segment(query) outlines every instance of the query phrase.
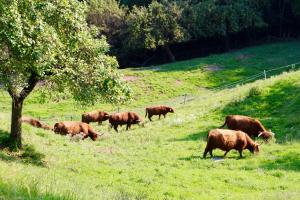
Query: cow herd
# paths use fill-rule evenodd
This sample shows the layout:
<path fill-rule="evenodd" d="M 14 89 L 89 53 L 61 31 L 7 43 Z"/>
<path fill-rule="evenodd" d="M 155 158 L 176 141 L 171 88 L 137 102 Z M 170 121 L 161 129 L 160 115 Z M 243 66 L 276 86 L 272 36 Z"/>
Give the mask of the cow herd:
<path fill-rule="evenodd" d="M 225 151 L 224 157 L 231 150 L 237 150 L 242 158 L 242 150 L 247 149 L 252 153 L 259 152 L 259 146 L 262 144 L 258 144 L 252 140 L 252 138 L 259 137 L 266 141 L 267 141 L 275 135 L 271 131 L 267 131 L 260 121 L 250 117 L 238 115 L 228 115 L 225 119 L 225 123 L 220 128 L 216 129 L 210 130 L 207 136 L 207 144 L 202 158 L 206 158 L 207 152 L 212 156 L 212 151 L 217 148 Z M 28 117 L 23 117 L 21 121 L 36 127 L 54 131 L 57 134 L 74 136 L 76 135 L 80 135 L 82 139 L 90 137 L 94 142 L 101 135 L 94 130 L 89 124 L 92 122 L 98 122 L 99 126 L 104 121 L 108 120 L 111 128 L 118 132 L 118 126 L 126 125 L 126 130 L 130 129 L 132 125 L 136 124 L 144 126 L 144 121 L 136 112 L 124 112 L 112 114 L 102 111 L 95 111 L 84 113 L 81 117 L 81 121 L 64 121 L 55 123 L 53 128 L 47 125 L 42 123 L 38 120 Z M 153 116 L 158 115 L 159 120 L 162 114 L 165 118 L 168 113 L 174 113 L 174 109 L 167 106 L 155 106 L 145 108 L 145 118 L 147 117 L 151 121 Z M 221 129 L 227 125 L 228 129 Z"/>

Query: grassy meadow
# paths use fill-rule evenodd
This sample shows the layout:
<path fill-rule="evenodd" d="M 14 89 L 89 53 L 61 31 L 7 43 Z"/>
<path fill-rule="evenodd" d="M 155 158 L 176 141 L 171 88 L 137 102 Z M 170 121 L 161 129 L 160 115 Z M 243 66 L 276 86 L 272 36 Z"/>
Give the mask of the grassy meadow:
<path fill-rule="evenodd" d="M 146 119 L 145 127 L 134 126 L 130 131 L 125 131 L 124 125 L 118 133 L 108 129 L 108 121 L 100 126 L 91 124 L 98 132 L 105 133 L 101 139 L 95 142 L 89 139 L 82 141 L 54 134 L 50 131 L 34 128 L 24 123 L 23 128 L 23 136 L 24 150 L 14 153 L 1 145 L 0 156 L 0 199 L 156 199 L 299 199 L 300 189 L 300 71 L 292 71 L 275 76 L 275 70 L 268 74 L 268 80 L 258 80 L 229 89 L 214 91 L 210 89 L 257 74 L 265 70 L 300 61 L 300 41 L 291 41 L 257 46 L 233 52 L 164 65 L 144 68 L 121 70 L 133 90 L 134 101 L 120 107 L 120 111 L 133 110 L 144 116 L 144 107 L 149 105 L 166 104 L 175 107 L 175 114 L 168 114 L 167 118 L 159 120 L 155 116 L 153 123 Z M 277 139 L 261 146 L 261 152 L 257 155 L 252 155 L 248 150 L 244 151 L 244 158 L 240 159 L 236 151 L 229 152 L 226 158 L 222 160 L 223 152 L 219 150 L 213 151 L 215 158 L 201 159 L 206 143 L 205 139 L 209 130 L 221 126 L 227 114 L 242 114 L 259 118 L 265 126 L 275 132 Z M 23 115 L 35 117 L 50 125 L 62 120 L 78 120 L 82 112 L 95 109 L 102 109 L 114 112 L 117 107 L 103 104 L 90 107 L 81 107 L 68 100 L 57 102 L 50 101 L 42 105 L 37 98 L 39 92 L 34 92 L 25 103 Z M 0 144 L 8 137 L 10 125 L 10 98 L 5 92 L 0 91 Z M 185 105 L 182 96 L 188 94 Z"/>

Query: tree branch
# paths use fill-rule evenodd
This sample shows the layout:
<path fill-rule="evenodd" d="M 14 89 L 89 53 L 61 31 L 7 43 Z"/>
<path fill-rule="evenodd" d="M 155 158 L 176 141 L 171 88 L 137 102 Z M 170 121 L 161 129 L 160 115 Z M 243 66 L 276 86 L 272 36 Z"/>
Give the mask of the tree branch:
<path fill-rule="evenodd" d="M 33 74 L 32 72 L 28 80 L 28 86 L 24 87 L 20 93 L 19 98 L 19 100 L 23 101 L 21 100 L 23 100 L 29 95 L 36 85 L 38 83 L 39 79 L 36 73 L 33 72 Z"/>

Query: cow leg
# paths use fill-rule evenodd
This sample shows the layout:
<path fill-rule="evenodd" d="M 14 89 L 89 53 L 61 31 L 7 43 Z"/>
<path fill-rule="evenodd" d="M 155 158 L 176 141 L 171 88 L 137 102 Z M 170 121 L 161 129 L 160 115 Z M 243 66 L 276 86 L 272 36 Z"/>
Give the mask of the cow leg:
<path fill-rule="evenodd" d="M 213 158 L 212 150 L 209 151 L 211 158 Z"/>
<path fill-rule="evenodd" d="M 129 130 L 130 126 L 129 122 L 126 127 L 126 130 Z"/>
<path fill-rule="evenodd" d="M 102 125 L 102 121 L 98 121 L 98 125 Z"/>
<path fill-rule="evenodd" d="M 148 114 L 148 117 L 150 121 L 152 121 L 151 117 L 153 116 Z"/>
<path fill-rule="evenodd" d="M 229 150 L 225 152 L 224 157 L 226 157 L 227 153 L 231 150 Z"/>
<path fill-rule="evenodd" d="M 161 116 L 161 115 L 160 113 L 159 116 L 159 120 Z"/>
<path fill-rule="evenodd" d="M 208 149 L 206 147 L 205 150 L 203 154 L 203 158 L 205 159 L 208 152 Z"/>
<path fill-rule="evenodd" d="M 242 151 L 244 150 L 239 150 L 240 158 L 243 158 Z"/>
<path fill-rule="evenodd" d="M 118 132 L 118 128 L 117 130 L 118 125 L 114 125 L 114 129 L 117 133 Z"/>
<path fill-rule="evenodd" d="M 163 114 L 164 118 L 166 117 L 166 114 Z"/>
<path fill-rule="evenodd" d="M 212 152 L 213 151 L 207 148 L 206 147 L 203 155 L 203 158 L 206 158 L 207 153 L 209 152 L 211 157 L 213 157 Z"/>

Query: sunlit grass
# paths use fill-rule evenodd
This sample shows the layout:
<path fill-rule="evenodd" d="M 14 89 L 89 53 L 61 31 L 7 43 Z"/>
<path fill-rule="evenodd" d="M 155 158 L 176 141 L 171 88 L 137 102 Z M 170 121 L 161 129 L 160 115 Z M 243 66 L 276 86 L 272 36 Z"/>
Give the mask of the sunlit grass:
<path fill-rule="evenodd" d="M 183 97 L 173 97 L 182 92 L 169 84 L 162 84 L 162 99 L 156 99 L 159 87 L 155 88 L 152 96 L 147 93 L 143 94 L 140 89 L 136 91 L 142 96 L 130 105 L 121 107 L 121 110 L 135 110 L 143 117 L 145 105 L 164 102 L 172 105 L 175 109 L 175 114 L 168 114 L 167 118 L 159 120 L 155 117 L 153 122 L 146 121 L 145 128 L 135 126 L 128 132 L 123 126 L 119 134 L 109 129 L 106 121 L 102 126 L 91 124 L 98 131 L 106 134 L 99 140 L 94 142 L 89 139 L 82 141 L 73 141 L 68 137 L 57 135 L 49 131 L 34 128 L 28 125 L 23 125 L 24 150 L 20 152 L 11 152 L 6 149 L 0 149 L 0 198 L 9 199 L 223 199 L 298 199 L 300 192 L 300 142 L 300 106 L 300 70 L 262 81 L 256 82 L 230 89 L 214 92 L 204 89 L 189 96 L 186 104 L 182 104 Z M 207 130 L 221 126 L 226 114 L 242 114 L 257 117 L 269 128 L 276 133 L 276 140 L 262 146 L 259 155 L 252 155 L 247 150 L 244 152 L 245 158 L 241 159 L 236 151 L 229 152 L 226 159 L 217 160 L 211 159 L 201 159 L 206 143 Z M 80 114 L 86 109 L 94 109 L 99 107 L 82 108 L 76 106 L 69 101 L 65 101 L 61 103 L 49 103 L 42 105 L 29 100 L 24 107 L 24 114 L 36 117 L 41 117 L 43 121 L 51 125 L 55 122 L 71 116 L 75 119 L 80 119 Z M 7 95 L 0 99 L 0 108 L 5 108 L 0 111 L 0 140 L 7 138 L 10 125 L 10 100 Z M 157 85 L 159 79 L 164 80 L 158 73 L 143 71 Z M 215 150 L 214 155 L 221 158 L 224 153 L 219 150 Z M 214 56 L 218 60 L 226 60 L 226 55 Z M 171 71 L 162 73 L 169 74 L 169 80 L 175 75 Z M 103 105 L 98 106 L 108 110 L 114 108 Z M 268 47 L 264 54 L 269 55 Z M 262 52 L 258 46 L 256 52 Z M 256 51 L 251 48 L 245 51 Z M 188 80 L 189 76 L 181 75 Z M 143 84 L 148 85 L 146 80 Z"/>

